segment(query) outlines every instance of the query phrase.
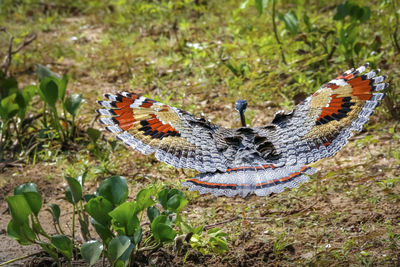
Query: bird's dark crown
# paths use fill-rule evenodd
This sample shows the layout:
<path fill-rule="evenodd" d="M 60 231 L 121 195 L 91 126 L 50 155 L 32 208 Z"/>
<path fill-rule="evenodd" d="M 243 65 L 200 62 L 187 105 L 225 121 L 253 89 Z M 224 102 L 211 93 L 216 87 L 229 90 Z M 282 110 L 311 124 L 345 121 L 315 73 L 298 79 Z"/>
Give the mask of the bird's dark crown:
<path fill-rule="evenodd" d="M 247 101 L 245 100 L 240 99 L 236 101 L 236 105 L 235 107 L 238 112 L 241 113 L 245 111 L 247 107 Z"/>

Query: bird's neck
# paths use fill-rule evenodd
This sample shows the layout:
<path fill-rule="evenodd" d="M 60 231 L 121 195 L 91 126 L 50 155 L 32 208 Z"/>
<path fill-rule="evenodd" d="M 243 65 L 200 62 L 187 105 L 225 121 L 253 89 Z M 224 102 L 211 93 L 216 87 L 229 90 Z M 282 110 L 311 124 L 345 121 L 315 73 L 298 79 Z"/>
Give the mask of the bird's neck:
<path fill-rule="evenodd" d="M 246 122 L 244 112 L 243 110 L 241 113 L 240 111 L 240 116 L 242 127 L 246 127 Z"/>

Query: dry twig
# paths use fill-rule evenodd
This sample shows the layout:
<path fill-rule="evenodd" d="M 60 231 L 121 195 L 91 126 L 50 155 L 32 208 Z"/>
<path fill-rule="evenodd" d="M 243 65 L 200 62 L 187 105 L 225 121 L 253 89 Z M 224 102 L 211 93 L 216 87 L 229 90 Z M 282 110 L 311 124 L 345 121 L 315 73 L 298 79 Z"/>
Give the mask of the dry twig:
<path fill-rule="evenodd" d="M 8 49 L 7 53 L 3 60 L 3 62 L 0 66 L 0 70 L 7 76 L 8 74 L 8 70 L 11 64 L 12 60 L 12 56 L 20 51 L 26 46 L 27 46 L 34 41 L 37 37 L 38 36 L 34 33 L 28 34 L 20 45 L 14 50 L 13 51 L 13 46 L 14 36 L 10 33 L 7 31 L 5 27 L 0 27 L 0 32 L 3 32 L 9 35 L 9 42 Z"/>

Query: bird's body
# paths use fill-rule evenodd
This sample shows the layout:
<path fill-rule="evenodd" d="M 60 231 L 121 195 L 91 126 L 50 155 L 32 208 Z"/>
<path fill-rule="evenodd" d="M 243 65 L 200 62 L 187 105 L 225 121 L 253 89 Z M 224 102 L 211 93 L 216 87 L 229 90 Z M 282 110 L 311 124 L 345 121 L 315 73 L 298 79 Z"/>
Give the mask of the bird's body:
<path fill-rule="evenodd" d="M 191 190 L 197 190 L 201 193 L 211 193 L 215 195 L 233 196 L 238 195 L 245 196 L 252 193 L 262 196 L 283 191 L 286 187 L 292 188 L 309 179 L 307 175 L 314 174 L 316 170 L 306 165 L 335 154 L 344 146 L 355 131 L 360 131 L 384 94 L 379 92 L 389 85 L 382 82 L 386 76 L 375 77 L 378 71 L 372 71 L 363 75 L 367 64 L 355 70 L 350 70 L 323 86 L 318 91 L 301 103 L 289 114 L 277 113 L 271 124 L 260 127 L 245 127 L 244 113 L 247 103 L 237 103 L 236 107 L 243 116 L 241 128 L 233 129 L 220 127 L 205 120 L 194 116 L 184 111 L 132 93 L 122 93 L 115 95 L 105 95 L 111 101 L 98 101 L 105 108 L 97 111 L 105 117 L 99 121 L 110 126 L 105 129 L 117 134 L 117 138 L 126 144 L 145 154 L 155 153 L 156 158 L 175 167 L 195 169 L 202 173 L 184 183 Z"/>

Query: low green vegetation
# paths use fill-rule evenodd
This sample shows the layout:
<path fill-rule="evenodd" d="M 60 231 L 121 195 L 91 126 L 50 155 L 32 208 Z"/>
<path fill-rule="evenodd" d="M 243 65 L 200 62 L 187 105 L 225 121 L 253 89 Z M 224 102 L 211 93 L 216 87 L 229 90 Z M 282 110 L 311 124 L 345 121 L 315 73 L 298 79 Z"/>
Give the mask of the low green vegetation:
<path fill-rule="evenodd" d="M 7 227 L 8 234 L 22 245 L 38 244 L 45 251 L 61 266 L 60 257 L 63 256 L 72 267 L 71 260 L 77 257 L 78 251 L 83 259 L 90 265 L 95 264 L 101 256 L 107 258 L 111 266 L 128 266 L 144 253 L 155 251 L 161 246 L 174 242 L 178 234 L 184 236 L 192 247 L 205 254 L 210 253 L 222 253 L 228 250 L 227 234 L 216 228 L 209 229 L 205 238 L 202 233 L 203 227 L 192 227 L 186 218 L 181 215 L 181 210 L 187 205 L 188 201 L 184 193 L 176 189 L 164 189 L 154 186 L 143 189 L 137 194 L 135 201 L 128 201 L 129 190 L 126 179 L 119 176 L 113 176 L 102 181 L 94 193 L 84 194 L 84 186 L 87 172 L 77 177 L 64 177 L 68 184 L 65 194 L 65 200 L 73 205 L 71 234 L 67 235 L 60 224 L 60 218 L 62 211 L 57 204 L 51 203 L 47 209 L 52 215 L 55 235 L 51 235 L 43 229 L 39 216 L 43 203 L 42 197 L 36 185 L 32 183 L 22 184 L 14 189 L 14 195 L 6 198 L 11 212 L 12 218 Z M 75 215 L 78 219 L 80 232 L 86 242 L 81 245 L 75 239 L 76 230 L 75 223 Z M 89 230 L 89 222 L 101 240 L 92 239 L 93 232 Z"/>

